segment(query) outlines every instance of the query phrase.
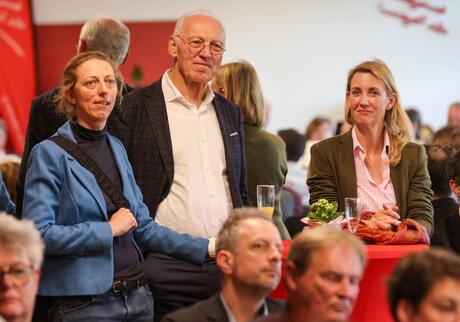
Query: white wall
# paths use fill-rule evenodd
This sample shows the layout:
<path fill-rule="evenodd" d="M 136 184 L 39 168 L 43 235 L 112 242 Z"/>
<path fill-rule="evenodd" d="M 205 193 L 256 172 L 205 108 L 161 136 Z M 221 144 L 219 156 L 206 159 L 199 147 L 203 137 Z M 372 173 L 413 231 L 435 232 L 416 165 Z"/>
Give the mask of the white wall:
<path fill-rule="evenodd" d="M 402 0 L 289 0 L 282 1 L 262 0 L 201 0 L 80 0 L 76 1 L 48 0 L 33 0 L 34 19 L 36 24 L 52 24 L 81 22 L 94 15 L 109 14 L 127 21 L 173 20 L 185 12 L 202 8 L 209 8 L 221 19 L 227 30 L 227 50 L 223 62 L 228 62 L 238 59 L 246 59 L 255 66 L 259 74 L 265 95 L 272 106 L 272 115 L 268 129 L 273 132 L 281 128 L 295 127 L 302 131 L 309 120 L 318 114 L 327 115 L 335 121 L 342 119 L 346 73 L 350 68 L 366 59 L 379 58 L 385 61 L 393 71 L 405 106 L 416 105 L 422 113 L 423 121 L 437 129 L 445 123 L 448 105 L 453 101 L 460 100 L 459 76 L 460 72 L 460 2 L 453 0 L 426 0 L 428 4 L 447 7 L 447 14 L 439 15 L 422 8 L 413 10 Z M 427 15 L 429 24 L 441 22 L 449 31 L 449 35 L 443 35 L 427 30 L 426 24 L 404 27 L 399 19 L 383 15 L 379 11 L 379 5 L 412 16 Z"/>

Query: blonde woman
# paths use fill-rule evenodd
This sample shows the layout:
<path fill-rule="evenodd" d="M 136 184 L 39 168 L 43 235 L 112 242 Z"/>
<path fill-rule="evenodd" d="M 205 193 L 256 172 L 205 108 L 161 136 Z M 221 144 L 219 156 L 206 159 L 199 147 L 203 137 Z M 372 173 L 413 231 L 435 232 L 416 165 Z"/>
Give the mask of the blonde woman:
<path fill-rule="evenodd" d="M 400 219 L 411 218 L 423 226 L 430 235 L 433 228 L 433 215 L 431 183 L 427 169 L 427 158 L 423 146 L 411 143 L 411 124 L 401 105 L 400 98 L 394 79 L 387 65 L 381 61 L 375 60 L 362 63 L 353 68 L 348 75 L 346 94 L 346 121 L 353 126 L 352 130 L 339 136 L 320 142 L 312 147 L 311 154 L 310 175 L 307 181 L 310 191 L 310 204 L 321 198 L 338 202 L 340 211 L 344 211 L 344 197 L 360 197 L 363 210 L 376 212 L 373 222 L 374 228 L 389 229 L 398 224 Z"/>
<path fill-rule="evenodd" d="M 245 136 L 244 140 L 247 170 L 248 186 L 248 192 L 250 200 L 253 205 L 257 205 L 256 192 L 256 186 L 260 184 L 274 184 L 276 194 L 275 207 L 273 219 L 283 239 L 290 239 L 289 233 L 283 223 L 280 205 L 281 189 L 285 181 L 287 170 L 287 164 L 285 152 L 285 144 L 281 139 L 263 130 L 266 119 L 266 108 L 264 102 L 259 80 L 256 72 L 253 66 L 247 62 L 243 61 L 227 64 L 221 67 L 213 82 L 213 89 L 217 92 L 237 105 L 242 109 Z"/>

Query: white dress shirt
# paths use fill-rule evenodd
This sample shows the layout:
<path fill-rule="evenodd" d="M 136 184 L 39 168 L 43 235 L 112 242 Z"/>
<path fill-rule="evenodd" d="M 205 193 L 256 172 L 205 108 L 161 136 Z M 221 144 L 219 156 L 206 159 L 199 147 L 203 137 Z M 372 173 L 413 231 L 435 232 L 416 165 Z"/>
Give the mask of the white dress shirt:
<path fill-rule="evenodd" d="M 208 84 L 206 91 L 206 95 L 200 106 L 196 106 L 185 99 L 169 78 L 167 70 L 162 79 L 162 88 L 165 100 L 171 138 L 174 163 L 174 179 L 168 195 L 159 205 L 156 217 L 158 223 L 180 233 L 188 233 L 194 236 L 208 238 L 217 235 L 223 223 L 227 218 L 232 205 L 226 170 L 225 151 L 222 136 L 213 104 L 214 93 Z"/>

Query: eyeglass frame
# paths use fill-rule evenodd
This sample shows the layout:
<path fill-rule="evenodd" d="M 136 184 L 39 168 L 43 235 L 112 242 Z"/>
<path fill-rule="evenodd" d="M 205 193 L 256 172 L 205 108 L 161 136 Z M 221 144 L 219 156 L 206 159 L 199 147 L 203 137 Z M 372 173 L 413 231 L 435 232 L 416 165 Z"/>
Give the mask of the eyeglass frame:
<path fill-rule="evenodd" d="M 223 55 L 226 50 L 222 43 L 222 47 L 218 42 L 212 41 L 206 41 L 200 38 L 201 37 L 195 37 L 202 42 L 199 49 L 195 49 L 191 47 L 191 45 L 192 41 L 187 41 L 177 34 L 176 34 L 172 36 L 174 37 L 178 37 L 183 43 L 187 45 L 188 49 L 193 53 L 198 53 L 202 51 L 206 46 L 208 46 L 211 54 L 217 56 L 223 56 Z M 222 51 L 222 52 L 219 53 L 213 52 L 213 45 L 218 45 Z"/>
<path fill-rule="evenodd" d="M 18 287 L 23 286 L 30 280 L 30 276 L 31 276 L 35 269 L 34 265 L 30 264 L 20 268 L 19 267 L 11 266 L 6 269 L 0 269 L 0 289 L 2 286 L 2 282 L 5 275 L 9 275 L 13 285 Z"/>

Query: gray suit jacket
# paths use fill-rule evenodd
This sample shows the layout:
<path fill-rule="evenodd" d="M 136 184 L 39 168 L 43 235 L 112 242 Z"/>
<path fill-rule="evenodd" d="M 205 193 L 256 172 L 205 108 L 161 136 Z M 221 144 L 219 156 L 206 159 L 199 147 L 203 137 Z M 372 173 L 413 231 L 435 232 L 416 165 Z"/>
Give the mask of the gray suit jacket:
<path fill-rule="evenodd" d="M 140 187 L 151 216 L 154 218 L 159 204 L 168 194 L 174 177 L 174 164 L 171 139 L 165 101 L 161 86 L 161 79 L 146 87 L 135 91 L 123 97 L 123 103 L 122 110 L 118 117 L 108 120 L 108 132 L 121 140 L 126 149 L 135 174 L 136 180 Z M 224 144 L 228 180 L 233 206 L 238 207 L 249 204 L 247 193 L 246 164 L 244 150 L 244 133 L 240 108 L 217 94 L 213 101 Z"/>
<path fill-rule="evenodd" d="M 209 322 L 213 321 L 218 322 L 230 322 L 220 296 L 220 292 L 214 295 L 206 300 L 197 303 L 189 307 L 175 311 L 165 316 L 160 322 Z M 268 311 L 271 314 L 284 308 L 284 302 L 277 300 L 267 299 L 266 303 Z"/>
<path fill-rule="evenodd" d="M 312 146 L 311 153 L 310 173 L 307 182 L 310 192 L 310 205 L 321 198 L 331 201 L 338 201 L 339 211 L 344 211 L 344 197 L 357 197 L 357 183 L 353 153 L 353 143 L 351 131 L 344 134 L 322 141 Z M 431 183 L 427 168 L 427 159 L 424 147 L 413 143 L 409 143 L 404 147 L 400 162 L 395 166 L 390 166 L 390 175 L 393 185 L 399 213 L 402 219 L 411 218 L 424 226 L 430 235 L 434 227 L 433 214 Z"/>

